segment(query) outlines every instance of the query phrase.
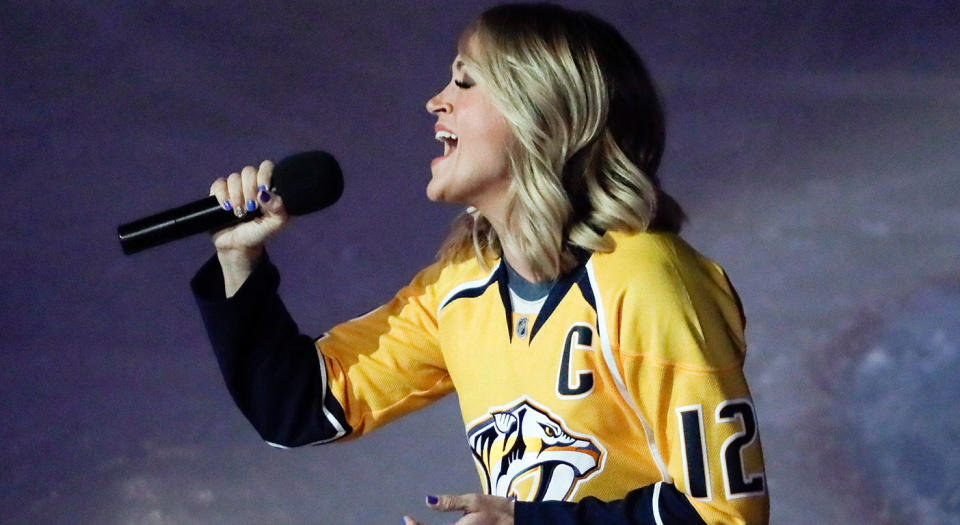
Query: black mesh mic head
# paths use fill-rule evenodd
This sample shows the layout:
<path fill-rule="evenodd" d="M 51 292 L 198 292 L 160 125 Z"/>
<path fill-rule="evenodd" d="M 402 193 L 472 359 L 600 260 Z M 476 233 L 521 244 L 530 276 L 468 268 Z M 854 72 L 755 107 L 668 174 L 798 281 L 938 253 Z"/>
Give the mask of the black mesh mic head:
<path fill-rule="evenodd" d="M 286 157 L 275 166 L 271 181 L 273 191 L 282 197 L 285 210 L 291 215 L 296 216 L 320 210 L 334 203 L 341 196 L 343 189 L 342 172 L 336 160 L 328 153 L 320 151 L 308 151 Z"/>

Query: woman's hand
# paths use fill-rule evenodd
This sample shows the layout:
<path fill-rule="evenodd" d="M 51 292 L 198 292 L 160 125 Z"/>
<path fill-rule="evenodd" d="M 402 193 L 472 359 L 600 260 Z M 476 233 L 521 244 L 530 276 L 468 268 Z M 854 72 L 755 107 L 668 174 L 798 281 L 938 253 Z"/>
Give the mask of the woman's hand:
<path fill-rule="evenodd" d="M 282 229 L 289 221 L 289 217 L 284 208 L 280 197 L 269 192 L 273 163 L 269 161 L 263 161 L 258 168 L 246 166 L 238 173 L 233 173 L 229 177 L 216 179 L 210 187 L 210 194 L 216 197 L 223 208 L 234 212 L 239 218 L 259 208 L 262 215 L 251 221 L 244 222 L 218 231 L 212 236 L 224 275 L 226 297 L 232 296 L 247 278 L 261 255 L 265 242 Z"/>
<path fill-rule="evenodd" d="M 215 196 L 223 207 L 241 217 L 259 208 L 262 213 L 261 217 L 216 232 L 213 237 L 217 252 L 260 250 L 267 240 L 279 231 L 288 221 L 288 216 L 284 209 L 280 197 L 269 193 L 273 163 L 267 160 L 262 162 L 258 168 L 247 166 L 238 173 L 233 173 L 229 177 L 216 179 L 210 187 L 210 195 Z"/>
<path fill-rule="evenodd" d="M 481 494 L 466 494 L 464 495 L 444 495 L 427 497 L 427 506 L 434 510 L 446 512 L 459 511 L 465 514 L 453 525 L 514 525 L 514 501 L 506 498 Z M 404 525 L 422 525 L 421 523 L 408 516 L 404 516 Z"/>

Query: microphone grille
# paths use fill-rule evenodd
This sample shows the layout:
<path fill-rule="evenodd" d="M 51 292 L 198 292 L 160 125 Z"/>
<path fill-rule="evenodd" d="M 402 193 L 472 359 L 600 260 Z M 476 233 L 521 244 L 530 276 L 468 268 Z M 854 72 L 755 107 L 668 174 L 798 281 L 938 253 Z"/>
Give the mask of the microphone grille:
<path fill-rule="evenodd" d="M 320 210 L 336 202 L 342 194 L 343 188 L 342 172 L 338 163 L 331 154 L 321 151 L 308 151 L 289 156 L 281 160 L 275 167 L 271 183 L 275 192 L 283 198 L 284 207 L 290 215 L 297 216 Z"/>

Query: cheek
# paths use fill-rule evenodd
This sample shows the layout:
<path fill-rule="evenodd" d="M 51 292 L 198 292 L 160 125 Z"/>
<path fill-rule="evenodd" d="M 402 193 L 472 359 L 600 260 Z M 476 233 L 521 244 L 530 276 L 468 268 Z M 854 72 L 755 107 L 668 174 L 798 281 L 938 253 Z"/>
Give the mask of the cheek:
<path fill-rule="evenodd" d="M 489 162 L 505 163 L 510 148 L 514 140 L 513 133 L 502 119 L 489 120 L 482 129 L 477 130 L 478 143 L 482 144 L 484 155 Z"/>

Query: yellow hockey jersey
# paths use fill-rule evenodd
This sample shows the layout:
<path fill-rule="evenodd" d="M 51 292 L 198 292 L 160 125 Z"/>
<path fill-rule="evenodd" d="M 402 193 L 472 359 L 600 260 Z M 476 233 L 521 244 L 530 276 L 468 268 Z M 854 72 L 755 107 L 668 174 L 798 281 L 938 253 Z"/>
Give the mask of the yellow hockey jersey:
<path fill-rule="evenodd" d="M 672 233 L 612 234 L 616 250 L 585 256 L 581 265 L 554 285 L 537 315 L 512 313 L 502 261 L 485 270 L 475 259 L 425 268 L 385 306 L 333 328 L 316 342 L 331 392 L 344 412 L 327 414 L 340 435 L 358 436 L 457 390 L 466 434 L 485 492 L 526 501 L 598 499 L 615 501 L 636 488 L 660 482 L 671 483 L 686 496 L 707 523 L 767 523 L 768 496 L 756 415 L 742 368 L 745 353 L 744 320 L 737 296 L 722 269 Z"/>

